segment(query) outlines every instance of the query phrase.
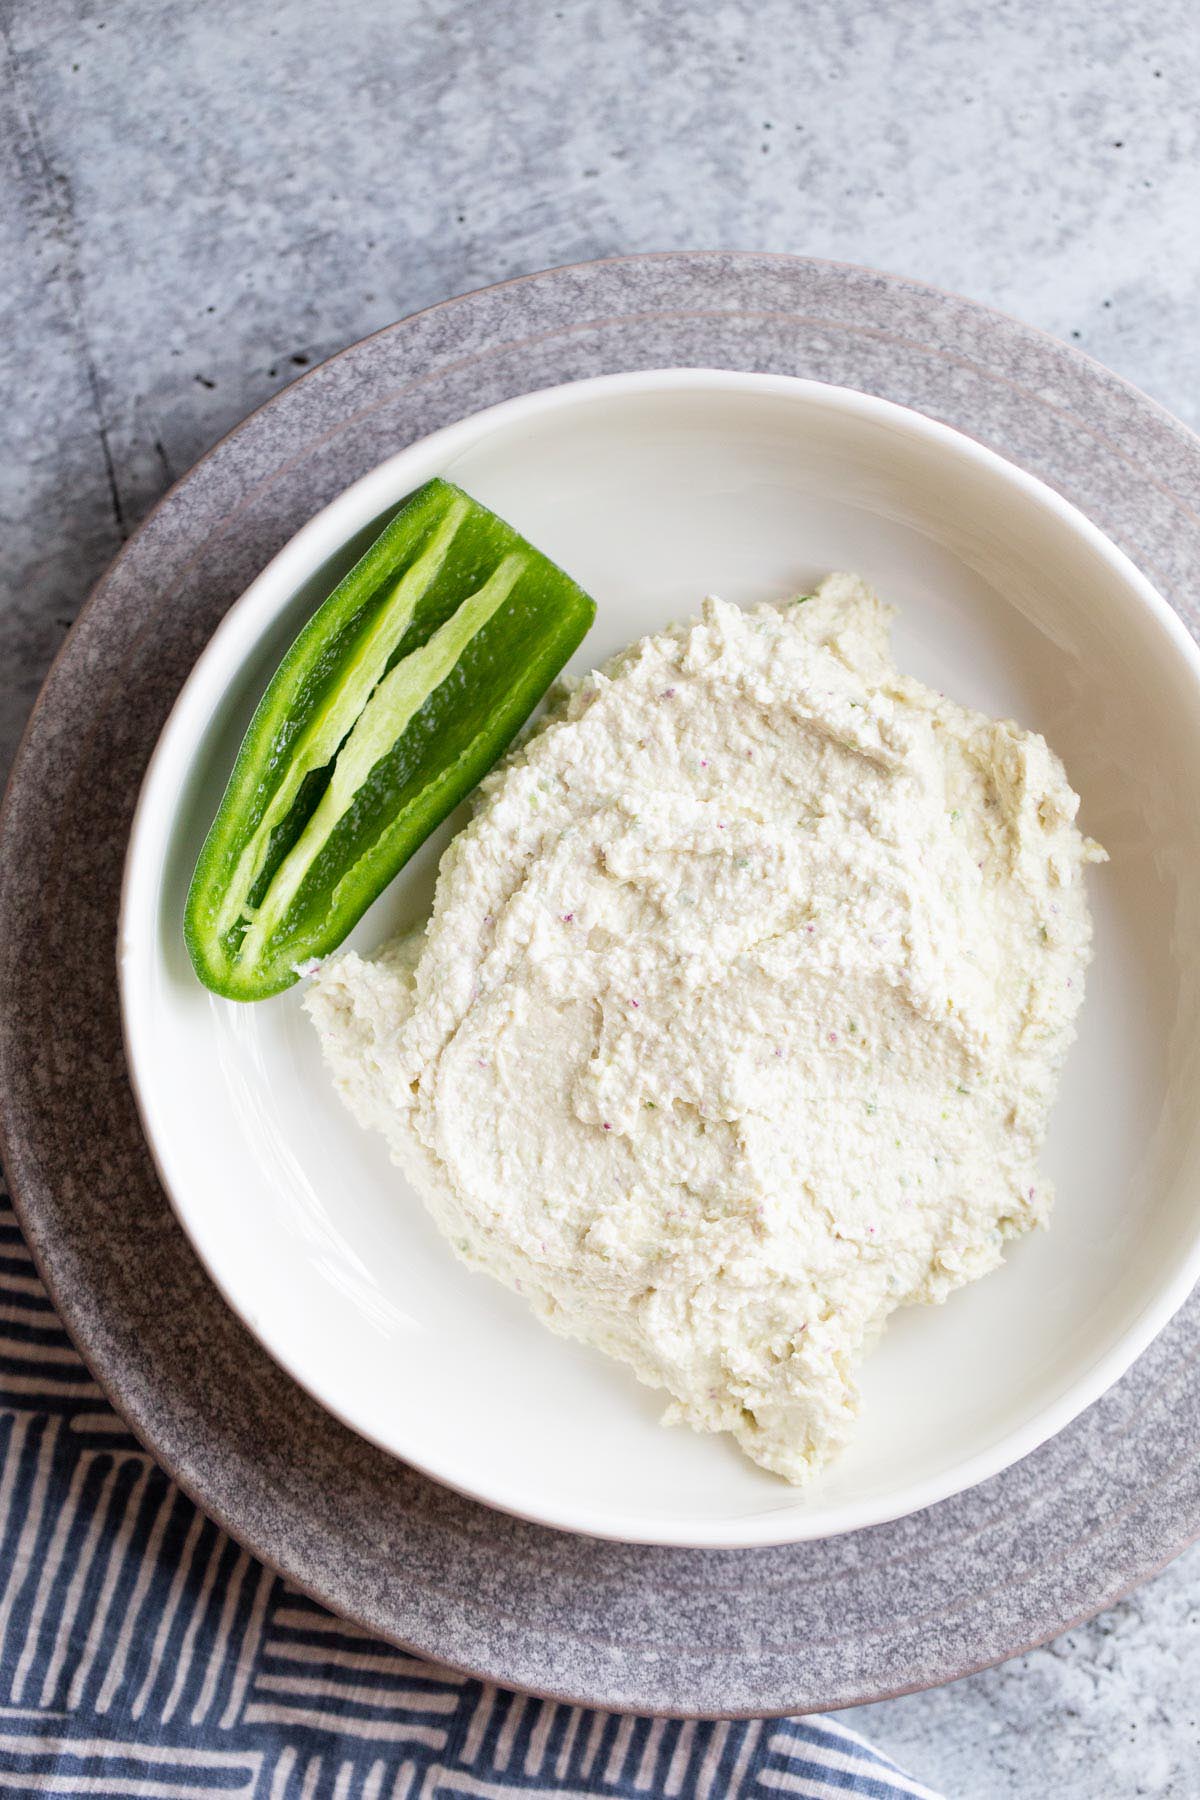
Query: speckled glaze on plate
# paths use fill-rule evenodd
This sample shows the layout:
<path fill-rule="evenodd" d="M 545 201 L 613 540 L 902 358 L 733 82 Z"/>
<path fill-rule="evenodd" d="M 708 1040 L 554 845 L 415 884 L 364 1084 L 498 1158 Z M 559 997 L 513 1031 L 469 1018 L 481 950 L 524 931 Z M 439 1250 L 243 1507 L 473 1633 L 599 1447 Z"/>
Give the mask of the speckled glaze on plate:
<path fill-rule="evenodd" d="M 1200 550 L 1200 439 L 1079 352 L 967 302 L 873 272 L 782 257 L 699 254 L 627 259 L 560 270 L 452 301 L 388 329 L 321 366 L 251 417 L 172 490 L 97 588 L 50 674 L 18 758 L 0 831 L 0 1067 L 6 1164 L 27 1235 L 68 1328 L 132 1427 L 196 1499 L 243 1542 L 328 1604 L 382 1635 L 499 1682 L 611 1707 L 694 1714 L 787 1712 L 844 1705 L 950 1679 L 1049 1637 L 1143 1579 L 1200 1532 L 1200 1299 L 1193 1297 L 1118 1387 L 1057 1437 L 1000 1477 L 899 1523 L 820 1542 L 751 1552 L 633 1547 L 568 1536 L 483 1509 L 398 1464 L 336 1423 L 283 1374 L 229 1312 L 200 1269 L 157 1184 L 124 1075 L 113 958 L 117 901 L 126 834 L 145 764 L 179 685 L 225 609 L 310 514 L 390 452 L 470 411 L 536 387 L 610 371 L 682 364 L 794 373 L 883 395 L 960 427 L 1056 486 L 1128 552 L 1195 631 Z"/>

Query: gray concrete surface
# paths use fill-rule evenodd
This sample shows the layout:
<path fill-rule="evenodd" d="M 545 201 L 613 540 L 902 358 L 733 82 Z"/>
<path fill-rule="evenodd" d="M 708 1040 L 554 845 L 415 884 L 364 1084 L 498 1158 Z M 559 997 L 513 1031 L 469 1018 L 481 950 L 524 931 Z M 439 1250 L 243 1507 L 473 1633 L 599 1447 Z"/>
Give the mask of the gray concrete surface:
<path fill-rule="evenodd" d="M 316 360 L 396 317 L 452 293 L 558 262 L 642 249 L 709 247 L 787 250 L 880 265 L 964 292 L 1077 342 L 1195 424 L 1200 419 L 1200 19 L 1192 0 L 796 0 L 656 1 L 388 0 L 5 0 L 0 139 L 0 351 L 4 592 L 0 599 L 0 756 L 6 761 L 48 661 L 96 575 L 166 485 L 245 412 Z M 860 1710 L 854 1721 L 925 1779 L 960 1800 L 1051 1794 L 1059 1800 L 1200 1793 L 1200 1554 L 1192 1552 L 1104 1618 L 1029 1656 L 942 1690 Z"/>

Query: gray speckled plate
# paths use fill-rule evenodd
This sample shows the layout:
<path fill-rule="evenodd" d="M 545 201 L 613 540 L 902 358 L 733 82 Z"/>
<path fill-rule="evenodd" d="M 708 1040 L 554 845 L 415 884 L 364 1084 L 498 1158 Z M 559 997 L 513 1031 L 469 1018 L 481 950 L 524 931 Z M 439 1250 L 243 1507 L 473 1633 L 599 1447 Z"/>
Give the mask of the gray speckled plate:
<path fill-rule="evenodd" d="M 250 1338 L 208 1283 L 162 1195 L 141 1137 L 122 1062 L 113 952 L 125 835 L 145 764 L 180 682 L 225 609 L 297 527 L 349 483 L 400 446 L 485 404 L 576 377 L 637 367 L 720 366 L 795 373 L 880 394 L 963 428 L 1059 488 L 1126 550 L 1194 627 L 1200 562 L 1200 440 L 1081 353 L 962 300 L 870 271 L 781 257 L 702 254 L 636 258 L 560 270 L 449 302 L 382 332 L 314 371 L 247 420 L 167 496 L 95 591 L 48 679 L 18 760 L 0 830 L 0 1066 L 6 1162 L 28 1237 L 68 1328 L 130 1424 L 198 1502 L 245 1543 L 335 1609 L 424 1654 L 513 1685 L 613 1707 L 703 1714 L 795 1711 L 848 1704 L 946 1680 L 1049 1637 L 1143 1579 L 1200 1532 L 1200 1300 L 1194 1297 L 1117 1388 L 1053 1441 L 1000 1477 L 922 1514 L 850 1536 L 781 1549 L 717 1552 L 625 1546 L 558 1534 L 478 1507 L 394 1462 L 327 1417 Z"/>

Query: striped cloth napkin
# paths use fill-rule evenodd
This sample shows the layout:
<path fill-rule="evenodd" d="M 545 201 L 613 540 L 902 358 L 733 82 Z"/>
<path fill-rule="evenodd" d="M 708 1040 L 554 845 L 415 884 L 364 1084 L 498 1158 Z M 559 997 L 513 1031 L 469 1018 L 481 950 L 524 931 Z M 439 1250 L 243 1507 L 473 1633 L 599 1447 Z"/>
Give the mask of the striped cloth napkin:
<path fill-rule="evenodd" d="M 513 1694 L 416 1659 L 332 1616 L 253 1559 L 191 1504 L 129 1435 L 88 1374 L 44 1294 L 6 1196 L 0 1190 L 0 1793 L 166 1800 L 497 1800 L 503 1797 L 729 1800 L 860 1795 L 882 1800 L 939 1800 L 837 1720 L 675 1721 L 590 1711 Z"/>

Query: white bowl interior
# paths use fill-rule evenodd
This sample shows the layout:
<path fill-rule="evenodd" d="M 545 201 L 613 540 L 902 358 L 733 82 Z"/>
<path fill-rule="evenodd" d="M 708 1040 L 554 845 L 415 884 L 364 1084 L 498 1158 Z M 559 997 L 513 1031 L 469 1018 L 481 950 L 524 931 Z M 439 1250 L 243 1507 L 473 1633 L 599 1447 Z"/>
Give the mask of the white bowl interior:
<path fill-rule="evenodd" d="M 1181 1301 L 1196 1271 L 1200 1035 L 1196 964 L 1200 810 L 1200 675 L 1182 629 L 1118 554 L 1052 495 L 964 439 L 885 404 L 782 378 L 680 373 L 593 382 L 507 404 L 406 451 L 342 496 L 291 543 L 226 620 L 182 694 L 148 776 L 131 845 L 121 947 L 127 1041 L 147 1131 L 176 1209 L 224 1293 L 275 1356 L 336 1413 L 387 1448 L 483 1499 L 568 1528 L 667 1542 L 751 1544 L 814 1536 L 892 1517 L 946 1495 L 1015 1460 L 1104 1390 Z M 572 665 L 581 670 L 716 592 L 743 605 L 797 591 L 834 567 L 861 571 L 900 609 L 894 634 L 901 666 L 968 703 L 1044 731 L 1084 798 L 1082 822 L 1113 857 L 1090 877 L 1098 940 L 1087 997 L 1044 1157 L 1059 1192 L 1052 1228 L 1013 1247 L 1004 1270 L 937 1307 L 900 1313 L 864 1369 L 862 1418 L 852 1450 L 802 1494 L 747 1463 L 727 1441 L 659 1427 L 662 1399 L 599 1354 L 547 1335 L 514 1296 L 460 1266 L 375 1139 L 358 1130 L 333 1094 L 297 991 L 248 1008 L 215 999 L 193 978 L 179 931 L 185 887 L 247 719 L 285 645 L 388 510 L 434 472 L 454 478 L 567 567 L 598 599 L 597 624 Z M 448 824 L 375 906 L 350 941 L 367 950 L 426 909 Z"/>

